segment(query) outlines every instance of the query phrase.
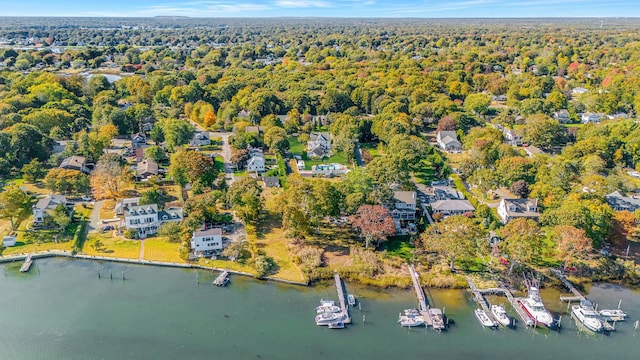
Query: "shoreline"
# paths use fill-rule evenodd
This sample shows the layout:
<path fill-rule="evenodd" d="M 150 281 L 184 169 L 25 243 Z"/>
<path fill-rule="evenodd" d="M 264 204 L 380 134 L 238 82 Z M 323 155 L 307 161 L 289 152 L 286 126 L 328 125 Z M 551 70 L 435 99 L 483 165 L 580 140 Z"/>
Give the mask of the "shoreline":
<path fill-rule="evenodd" d="M 0 264 L 25 260 L 29 255 L 34 259 L 51 258 L 60 257 L 72 259 L 106 261 L 118 263 L 124 263 L 142 265 L 148 265 L 162 267 L 189 269 L 211 270 L 220 272 L 227 271 L 231 274 L 249 277 L 259 280 L 271 281 L 293 285 L 309 287 L 309 283 L 299 282 L 272 277 L 258 278 L 249 273 L 235 270 L 184 263 L 164 262 L 160 261 L 146 260 L 99 256 L 79 254 L 74 255 L 68 251 L 54 250 L 56 251 L 37 252 L 6 256 L 0 256 Z"/>

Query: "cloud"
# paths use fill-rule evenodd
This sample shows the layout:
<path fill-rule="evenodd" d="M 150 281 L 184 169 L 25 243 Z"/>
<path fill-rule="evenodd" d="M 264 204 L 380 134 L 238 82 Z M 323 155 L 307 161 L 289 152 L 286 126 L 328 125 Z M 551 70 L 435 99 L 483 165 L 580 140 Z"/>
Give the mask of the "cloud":
<path fill-rule="evenodd" d="M 306 0 L 276 0 L 275 5 L 279 7 L 292 8 L 299 8 L 320 7 L 329 7 L 332 5 L 329 3 L 324 1 Z"/>

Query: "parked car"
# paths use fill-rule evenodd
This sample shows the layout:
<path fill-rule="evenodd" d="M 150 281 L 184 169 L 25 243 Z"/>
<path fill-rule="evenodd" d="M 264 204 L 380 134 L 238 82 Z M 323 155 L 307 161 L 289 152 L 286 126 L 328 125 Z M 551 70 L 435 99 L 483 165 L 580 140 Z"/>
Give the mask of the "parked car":
<path fill-rule="evenodd" d="M 84 201 L 92 201 L 93 199 L 92 197 L 88 195 L 85 195 L 80 198 Z"/>
<path fill-rule="evenodd" d="M 102 228 L 102 230 L 103 232 L 115 230 L 114 226 L 110 225 L 108 225 Z"/>

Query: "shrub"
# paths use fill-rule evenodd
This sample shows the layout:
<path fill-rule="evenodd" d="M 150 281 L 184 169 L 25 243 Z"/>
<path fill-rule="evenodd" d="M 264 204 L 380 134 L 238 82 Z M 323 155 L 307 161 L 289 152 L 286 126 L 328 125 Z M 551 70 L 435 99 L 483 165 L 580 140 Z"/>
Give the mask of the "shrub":
<path fill-rule="evenodd" d="M 271 258 L 263 255 L 259 255 L 261 256 L 257 256 L 254 260 L 254 268 L 256 271 L 258 275 L 258 277 L 262 277 L 266 275 L 274 268 L 275 264 Z"/>
<path fill-rule="evenodd" d="M 123 234 L 125 238 L 130 239 L 135 239 L 137 234 L 137 233 L 135 230 L 131 229 L 126 229 Z"/>

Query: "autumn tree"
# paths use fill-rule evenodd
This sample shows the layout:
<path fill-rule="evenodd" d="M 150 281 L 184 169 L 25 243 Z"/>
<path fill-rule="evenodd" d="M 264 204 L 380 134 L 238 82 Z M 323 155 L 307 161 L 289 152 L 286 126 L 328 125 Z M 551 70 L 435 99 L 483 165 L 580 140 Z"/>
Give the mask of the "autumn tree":
<path fill-rule="evenodd" d="M 105 155 L 98 161 L 94 170 L 91 175 L 90 180 L 91 187 L 93 194 L 96 199 L 116 199 L 121 193 L 131 182 L 133 174 L 132 174 L 130 169 L 124 166 L 120 160 L 116 157 Z"/>
<path fill-rule="evenodd" d="M 11 226 L 11 230 L 15 230 L 15 225 L 14 220 L 24 218 L 28 214 L 31 209 L 31 198 L 21 189 L 17 186 L 10 186 L 0 193 L 0 218 L 9 219 Z"/>
<path fill-rule="evenodd" d="M 289 148 L 289 144 L 287 135 L 286 131 L 282 128 L 277 126 L 271 126 L 266 132 L 264 136 L 264 140 L 266 145 L 268 146 L 270 150 L 281 155 L 283 155 Z"/>
<path fill-rule="evenodd" d="M 521 218 L 517 218 L 510 221 L 501 231 L 503 240 L 500 244 L 500 248 L 510 256 L 511 262 L 509 273 L 513 270 L 513 266 L 517 263 L 523 264 L 535 261 L 540 257 L 543 245 L 543 237 L 539 226 L 536 221 L 529 219 Z"/>
<path fill-rule="evenodd" d="M 361 234 L 365 239 L 365 247 L 367 250 L 371 241 L 377 243 L 386 240 L 388 237 L 396 234 L 396 230 L 394 221 L 390 214 L 389 210 L 379 205 L 361 205 L 354 215 L 350 217 L 351 224 L 355 229 L 359 230 Z"/>
<path fill-rule="evenodd" d="M 227 193 L 227 202 L 236 213 L 238 217 L 246 223 L 252 223 L 256 221 L 260 212 L 263 208 L 263 204 L 261 196 L 262 189 L 256 180 L 250 177 L 242 177 L 231 185 Z"/>
<path fill-rule="evenodd" d="M 558 255 L 559 259 L 563 260 L 567 264 L 571 264 L 576 259 L 585 259 L 592 250 L 592 242 L 584 230 L 571 226 L 558 226 L 553 229 L 553 235 L 557 243 Z"/>
<path fill-rule="evenodd" d="M 449 258 L 451 268 L 453 271 L 455 259 L 461 257 L 474 257 L 484 255 L 488 253 L 488 242 L 484 230 L 474 219 L 461 215 L 447 217 L 447 218 L 431 227 L 429 231 L 423 234 L 421 240 L 427 250 L 435 251 Z"/>
<path fill-rule="evenodd" d="M 199 152 L 191 151 L 181 150 L 171 155 L 168 171 L 169 176 L 171 176 L 175 182 L 183 188 L 188 182 L 199 182 L 206 186 L 210 187 L 216 178 L 217 172 L 211 158 Z"/>

